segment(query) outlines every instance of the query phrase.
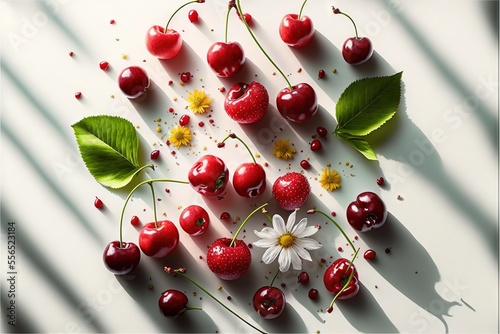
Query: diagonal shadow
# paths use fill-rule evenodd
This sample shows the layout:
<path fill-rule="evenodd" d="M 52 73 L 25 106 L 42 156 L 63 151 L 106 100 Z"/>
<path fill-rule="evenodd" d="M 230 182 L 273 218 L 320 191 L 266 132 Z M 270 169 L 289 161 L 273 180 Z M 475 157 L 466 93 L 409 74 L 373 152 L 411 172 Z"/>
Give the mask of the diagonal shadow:
<path fill-rule="evenodd" d="M 8 309 L 10 301 L 7 297 L 8 296 L 8 292 L 7 288 L 4 288 L 5 284 L 2 284 L 1 294 L 1 298 L 2 316 L 4 315 L 4 310 L 7 310 L 5 313 L 6 317 L 2 317 L 3 319 L 0 329 L 1 333 L 40 333 L 40 326 L 35 323 L 34 319 L 31 318 L 23 305 L 16 303 L 15 308 L 16 312 L 14 325 L 8 324 L 9 319 L 8 315 Z M 4 232 L 4 224 L 7 222 L 2 219 L 2 235 Z"/>
<path fill-rule="evenodd" d="M 33 241 L 29 234 L 25 232 L 23 227 L 18 225 L 16 228 L 17 239 L 21 241 L 16 246 L 17 248 L 22 250 L 27 256 L 24 258 L 26 262 L 30 261 L 30 267 L 34 268 L 53 286 L 55 290 L 59 291 L 61 296 L 73 309 L 77 309 L 82 303 L 81 299 L 74 291 L 70 285 L 64 280 L 64 276 L 58 272 L 61 272 L 50 260 L 45 257 L 41 256 L 42 252 L 36 246 L 36 242 Z M 13 216 L 8 208 L 5 207 L 4 203 L 1 203 L 0 212 L 1 210 L 1 222 L 8 222 Z M 92 321 L 87 321 L 92 328 L 97 332 L 105 332 L 105 326 L 96 318 Z M 2 223 L 2 234 L 7 232 L 6 229 L 7 224 Z M 37 277 L 37 281 L 42 278 Z M 40 332 L 39 327 L 36 332 Z M 83 313 L 78 313 L 82 316 L 83 316 Z"/>

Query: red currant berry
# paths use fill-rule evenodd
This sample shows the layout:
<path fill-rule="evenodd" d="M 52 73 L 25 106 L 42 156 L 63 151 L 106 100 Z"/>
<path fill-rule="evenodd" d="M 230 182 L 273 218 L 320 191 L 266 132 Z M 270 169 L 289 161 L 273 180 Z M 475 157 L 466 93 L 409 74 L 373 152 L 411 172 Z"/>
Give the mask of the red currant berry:
<path fill-rule="evenodd" d="M 324 138 L 325 137 L 326 137 L 328 133 L 327 134 L 327 129 L 323 127 L 319 126 L 321 127 L 317 127 L 316 131 L 319 136 Z"/>
<path fill-rule="evenodd" d="M 74 53 L 73 51 L 70 51 L 69 54 L 70 57 L 73 57 Z"/>
<path fill-rule="evenodd" d="M 384 185 L 385 181 L 383 177 L 379 177 L 376 182 L 378 182 L 376 183 L 380 186 Z"/>
<path fill-rule="evenodd" d="M 202 121 L 201 120 L 198 124 L 199 127 L 203 127 L 204 126 L 204 122 Z"/>
<path fill-rule="evenodd" d="M 301 272 L 298 277 L 298 282 L 304 285 L 308 283 L 309 281 L 309 276 L 307 272 Z"/>
<path fill-rule="evenodd" d="M 374 250 L 368 249 L 364 254 L 364 258 L 367 260 L 371 260 L 375 259 L 376 255 L 376 252 Z"/>
<path fill-rule="evenodd" d="M 188 18 L 191 23 L 197 23 L 199 19 L 199 15 L 197 11 L 195 10 L 190 10 L 188 14 Z"/>
<path fill-rule="evenodd" d="M 99 66 L 101 70 L 107 70 L 109 67 L 109 63 L 107 61 L 104 61 L 100 62 Z"/>
<path fill-rule="evenodd" d="M 312 141 L 310 145 L 310 149 L 313 151 L 317 151 L 321 149 L 322 147 L 322 146 L 321 142 L 317 139 L 316 139 Z"/>
<path fill-rule="evenodd" d="M 134 216 L 132 217 L 130 222 L 132 226 L 138 226 L 140 222 L 139 218 L 136 216 Z"/>
<path fill-rule="evenodd" d="M 313 288 L 311 288 L 308 293 L 308 297 L 313 300 L 316 300 L 318 298 L 319 294 L 318 290 Z"/>
<path fill-rule="evenodd" d="M 250 27 L 252 24 L 252 18 L 251 14 L 247 13 L 244 13 L 243 15 L 245 20 Z M 238 16 L 240 19 L 241 21 L 241 16 L 238 12 Z"/>
<path fill-rule="evenodd" d="M 230 214 L 227 212 L 222 212 L 220 216 L 221 221 L 222 220 L 225 220 L 230 218 Z"/>
<path fill-rule="evenodd" d="M 75 94 L 75 98 L 78 99 L 80 99 L 82 95 L 82 93 L 80 92 L 76 92 Z"/>
<path fill-rule="evenodd" d="M 180 74 L 180 78 L 182 82 L 187 83 L 191 80 L 191 73 L 189 72 L 183 72 Z"/>
<path fill-rule="evenodd" d="M 115 20 L 113 19 L 111 19 L 110 22 L 110 24 L 115 24 Z"/>
<path fill-rule="evenodd" d="M 158 150 L 153 150 L 150 155 L 150 158 L 153 160 L 157 159 L 159 157 L 160 153 L 160 151 Z"/>
<path fill-rule="evenodd" d="M 300 161 L 300 165 L 303 169 L 307 169 L 306 170 L 310 168 L 310 163 L 306 160 L 302 160 Z"/>
<path fill-rule="evenodd" d="M 102 200 L 97 197 L 96 197 L 94 201 L 94 206 L 98 209 L 104 208 L 103 207 L 104 205 Z"/>
<path fill-rule="evenodd" d="M 179 124 L 182 126 L 186 126 L 189 122 L 190 120 L 190 116 L 186 114 L 185 114 L 181 116 L 179 120 Z"/>
<path fill-rule="evenodd" d="M 318 73 L 318 77 L 319 79 L 323 79 L 324 78 L 326 74 L 324 70 L 319 70 Z"/>

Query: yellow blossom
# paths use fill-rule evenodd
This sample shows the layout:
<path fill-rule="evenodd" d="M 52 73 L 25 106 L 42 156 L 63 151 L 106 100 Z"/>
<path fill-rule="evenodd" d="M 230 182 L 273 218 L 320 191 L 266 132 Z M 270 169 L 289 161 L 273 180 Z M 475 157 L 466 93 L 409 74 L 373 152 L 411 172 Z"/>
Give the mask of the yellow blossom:
<path fill-rule="evenodd" d="M 210 104 L 212 101 L 203 90 L 199 90 L 195 89 L 193 92 L 189 92 L 187 99 L 187 100 L 190 104 L 189 103 L 189 108 L 193 113 L 197 114 L 201 114 L 206 112 L 206 109 L 210 108 Z"/>
<path fill-rule="evenodd" d="M 290 140 L 288 139 L 278 139 L 274 144 L 274 154 L 277 158 L 285 160 L 293 159 L 293 155 L 297 152 L 295 148 L 290 144 Z"/>
<path fill-rule="evenodd" d="M 168 139 L 176 148 L 180 148 L 181 145 L 187 146 L 189 145 L 192 138 L 189 128 L 179 125 L 175 126 L 170 132 L 170 136 Z"/>
<path fill-rule="evenodd" d="M 331 171 L 330 170 L 329 168 L 324 168 L 321 173 L 321 175 L 319 181 L 322 187 L 328 191 L 330 192 L 341 187 L 341 177 L 335 169 Z"/>

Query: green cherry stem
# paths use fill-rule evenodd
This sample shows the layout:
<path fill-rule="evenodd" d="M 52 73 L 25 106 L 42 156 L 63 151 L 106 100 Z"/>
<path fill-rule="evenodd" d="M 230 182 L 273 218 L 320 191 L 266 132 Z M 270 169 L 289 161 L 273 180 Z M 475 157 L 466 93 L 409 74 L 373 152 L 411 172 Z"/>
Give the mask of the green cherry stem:
<path fill-rule="evenodd" d="M 346 16 L 352 23 L 354 27 L 355 31 L 355 35 L 356 39 L 359 39 L 357 27 L 353 19 L 347 14 L 341 11 L 333 6 L 332 7 L 333 13 L 336 14 L 340 14 Z"/>
<path fill-rule="evenodd" d="M 269 286 L 270 287 L 272 287 L 274 283 L 274 282 L 276 279 L 279 273 L 279 271 L 278 269 L 272 280 Z"/>
<path fill-rule="evenodd" d="M 153 206 L 154 220 L 155 228 L 159 227 L 158 226 L 157 214 L 156 209 L 156 200 L 155 193 L 154 189 L 153 184 L 154 183 L 150 182 L 148 184 L 150 187 L 152 195 L 153 202 Z"/>
<path fill-rule="evenodd" d="M 225 23 L 225 29 L 224 42 L 227 43 L 228 39 L 228 32 L 229 20 L 229 16 L 231 11 L 234 6 L 230 4 L 229 6 L 228 4 L 228 9 L 226 14 Z"/>
<path fill-rule="evenodd" d="M 263 53 L 266 57 L 281 75 L 283 77 L 287 84 L 290 91 L 293 91 L 293 88 L 290 82 L 287 77 L 284 73 L 272 59 L 264 49 L 252 31 L 249 25 L 244 16 L 244 14 L 241 8 L 240 0 L 236 0 L 236 6 L 237 10 L 240 15 L 242 21 L 246 27 L 252 38 Z"/>
<path fill-rule="evenodd" d="M 119 234 L 120 248 L 122 248 L 123 233 L 122 230 L 124 213 L 127 205 L 134 192 L 142 185 L 150 183 L 151 184 L 155 182 L 167 182 L 185 184 L 189 184 L 189 182 L 188 181 L 184 181 L 169 179 L 159 178 L 155 178 L 157 179 L 151 179 L 143 181 L 139 183 L 131 190 L 126 199 L 122 208 L 120 216 L 119 230 Z M 154 209 L 155 213 L 156 214 L 156 209 L 155 211 Z M 155 217 L 155 222 L 156 220 L 156 216 Z"/>
<path fill-rule="evenodd" d="M 233 237 L 230 243 L 229 247 L 233 247 L 238 235 L 246 223 L 252 215 L 261 210 L 266 206 L 269 204 L 267 203 L 265 203 L 258 207 L 249 214 L 241 224 L 236 232 Z"/>
<path fill-rule="evenodd" d="M 229 138 L 237 139 L 238 140 L 242 143 L 249 153 L 252 158 L 253 162 L 256 164 L 257 164 L 256 160 L 250 149 L 247 145 L 243 140 L 233 133 L 231 133 L 227 135 L 226 138 L 223 139 L 221 143 L 223 143 Z M 223 146 L 222 144 L 221 147 Z"/>
<path fill-rule="evenodd" d="M 165 27 L 165 33 L 167 32 L 168 28 L 169 25 L 173 17 L 183 8 L 188 5 L 192 3 L 203 3 L 206 1 L 204 0 L 192 0 L 182 5 L 175 11 L 174 12 L 169 19 Z"/>
<path fill-rule="evenodd" d="M 324 216 L 332 222 L 342 234 L 344 237 L 346 239 L 353 250 L 355 253 L 356 251 L 356 249 L 352 242 L 349 238 L 344 231 L 336 221 L 323 211 L 315 209 L 311 209 L 307 211 L 307 214 L 311 214 L 318 213 L 322 214 Z"/>
<path fill-rule="evenodd" d="M 349 276 L 347 281 L 342 287 L 340 291 L 335 295 L 330 304 L 328 308 L 330 310 L 332 309 L 335 302 L 344 290 L 347 288 L 351 281 L 354 275 L 355 271 L 354 269 Z M 352 259 L 349 264 L 345 272 L 347 272 L 351 267 L 360 249 L 359 247 L 355 252 Z"/>
<path fill-rule="evenodd" d="M 300 8 L 299 14 L 298 15 L 298 19 L 301 19 L 302 15 L 302 12 L 308 0 L 304 0 Z"/>
<path fill-rule="evenodd" d="M 263 331 L 251 324 L 223 303 L 217 298 L 212 294 L 204 288 L 193 279 L 184 272 L 187 271 L 183 268 L 177 269 L 173 269 L 168 267 L 164 267 L 164 270 L 170 275 L 179 275 L 188 280 L 204 292 L 210 297 L 223 307 L 228 311 L 248 325 L 259 332 L 263 334 L 267 333 Z"/>

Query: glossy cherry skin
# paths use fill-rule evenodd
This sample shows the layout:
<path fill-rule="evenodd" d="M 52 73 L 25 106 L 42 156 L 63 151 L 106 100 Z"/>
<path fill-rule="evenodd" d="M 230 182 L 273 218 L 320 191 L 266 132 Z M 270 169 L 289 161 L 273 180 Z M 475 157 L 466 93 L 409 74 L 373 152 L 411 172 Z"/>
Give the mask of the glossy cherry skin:
<path fill-rule="evenodd" d="M 243 197 L 254 198 L 260 195 L 265 191 L 266 187 L 266 174 L 263 167 L 259 164 L 250 162 L 248 163 L 243 163 L 238 166 L 233 175 L 232 183 L 235 190 L 239 195 Z"/>
<path fill-rule="evenodd" d="M 273 287 L 265 286 L 257 290 L 253 297 L 253 304 L 254 308 L 261 317 L 265 319 L 272 319 L 276 318 L 283 313 L 286 305 L 286 299 L 284 294 L 279 288 Z"/>
<path fill-rule="evenodd" d="M 138 246 L 131 242 L 122 242 L 122 247 L 120 247 L 120 241 L 111 241 L 105 248 L 103 254 L 103 260 L 106 267 L 111 272 L 116 275 L 124 275 L 128 274 L 134 270 L 138 266 L 141 256 L 141 254 Z"/>
<path fill-rule="evenodd" d="M 231 240 L 233 239 L 221 237 L 215 240 L 209 248 L 206 257 L 208 267 L 218 278 L 225 280 L 235 280 L 243 276 L 248 270 L 251 264 L 251 253 L 249 247 L 243 240 L 237 239 L 234 244 L 230 248 Z"/>
<path fill-rule="evenodd" d="M 157 221 L 157 228 L 154 222 L 148 223 L 144 225 L 139 233 L 139 247 L 145 255 L 155 258 L 162 258 L 174 251 L 177 247 L 179 242 L 179 233 L 177 228 L 170 220 Z"/>
<path fill-rule="evenodd" d="M 173 29 L 169 29 L 165 32 L 165 28 L 154 24 L 148 31 L 146 37 L 146 47 L 149 52 L 154 56 L 160 59 L 165 59 L 165 60 L 173 58 L 179 53 L 183 45 L 183 41 L 180 33 Z"/>
<path fill-rule="evenodd" d="M 281 38 L 287 45 L 295 48 L 299 48 L 307 46 L 313 40 L 315 31 L 313 23 L 311 19 L 307 16 L 303 16 L 299 19 L 297 14 L 286 14 L 282 19 L 280 23 L 279 30 L 279 34 Z"/>
<path fill-rule="evenodd" d="M 198 205 L 190 205 L 181 212 L 179 219 L 180 226 L 184 231 L 192 236 L 197 236 L 203 234 L 208 228 L 210 224 L 210 219 L 208 214 L 206 210 L 202 207 Z"/>
<path fill-rule="evenodd" d="M 342 54 L 345 61 L 350 64 L 354 65 L 358 65 L 363 63 L 367 61 L 372 56 L 373 52 L 373 47 L 371 41 L 366 37 L 359 38 L 351 37 L 344 42 L 342 50 Z"/>
<path fill-rule="evenodd" d="M 194 190 L 203 195 L 209 197 L 219 197 L 223 194 L 228 182 L 229 176 L 229 172 L 224 162 L 218 157 L 211 155 L 205 155 L 196 161 L 189 171 L 188 178 L 190 184 Z"/>
<path fill-rule="evenodd" d="M 146 71 L 142 68 L 138 66 L 131 66 L 126 68 L 121 71 L 118 77 L 118 84 L 121 91 L 130 99 L 135 99 L 140 97 L 147 91 L 150 86 L 150 80 L 148 75 Z"/>
<path fill-rule="evenodd" d="M 207 53 L 207 61 L 210 67 L 217 76 L 222 77 L 229 77 L 240 71 L 245 62 L 245 54 L 241 45 L 237 42 L 230 42 L 226 43 L 222 42 L 217 42 L 212 44 Z"/>
<path fill-rule="evenodd" d="M 308 83 L 301 83 L 292 87 L 292 90 L 288 87 L 281 90 L 278 94 L 276 100 L 277 109 L 283 117 L 289 121 L 299 123 L 303 123 L 305 122 L 315 115 L 318 110 L 318 104 L 316 95 L 314 90 Z"/>
<path fill-rule="evenodd" d="M 381 198 L 376 194 L 372 192 L 362 192 L 357 196 L 356 200 L 350 203 L 347 207 L 346 212 L 346 216 L 349 223 L 356 230 L 364 232 L 381 227 L 385 223 L 387 216 L 387 210 L 385 205 Z"/>
<path fill-rule="evenodd" d="M 359 284 L 359 280 L 358 273 L 353 263 L 349 267 L 350 261 L 345 258 L 338 258 L 332 265 L 328 267 L 324 274 L 323 280 L 325 286 L 328 291 L 335 295 L 341 290 L 348 280 L 353 270 L 354 272 L 353 277 L 344 291 L 339 295 L 338 299 L 348 299 L 354 297 L 358 292 L 360 288 Z"/>
<path fill-rule="evenodd" d="M 224 109 L 230 118 L 241 124 L 251 124 L 257 122 L 266 114 L 269 103 L 269 96 L 266 88 L 260 83 L 256 81 L 253 81 L 249 84 L 242 82 L 237 83 L 234 85 L 227 91 L 224 102 Z"/>
<path fill-rule="evenodd" d="M 166 317 L 173 318 L 177 318 L 187 310 L 188 298 L 183 292 L 174 289 L 170 289 L 163 292 L 160 297 L 158 301 L 158 305 L 161 313 Z"/>

